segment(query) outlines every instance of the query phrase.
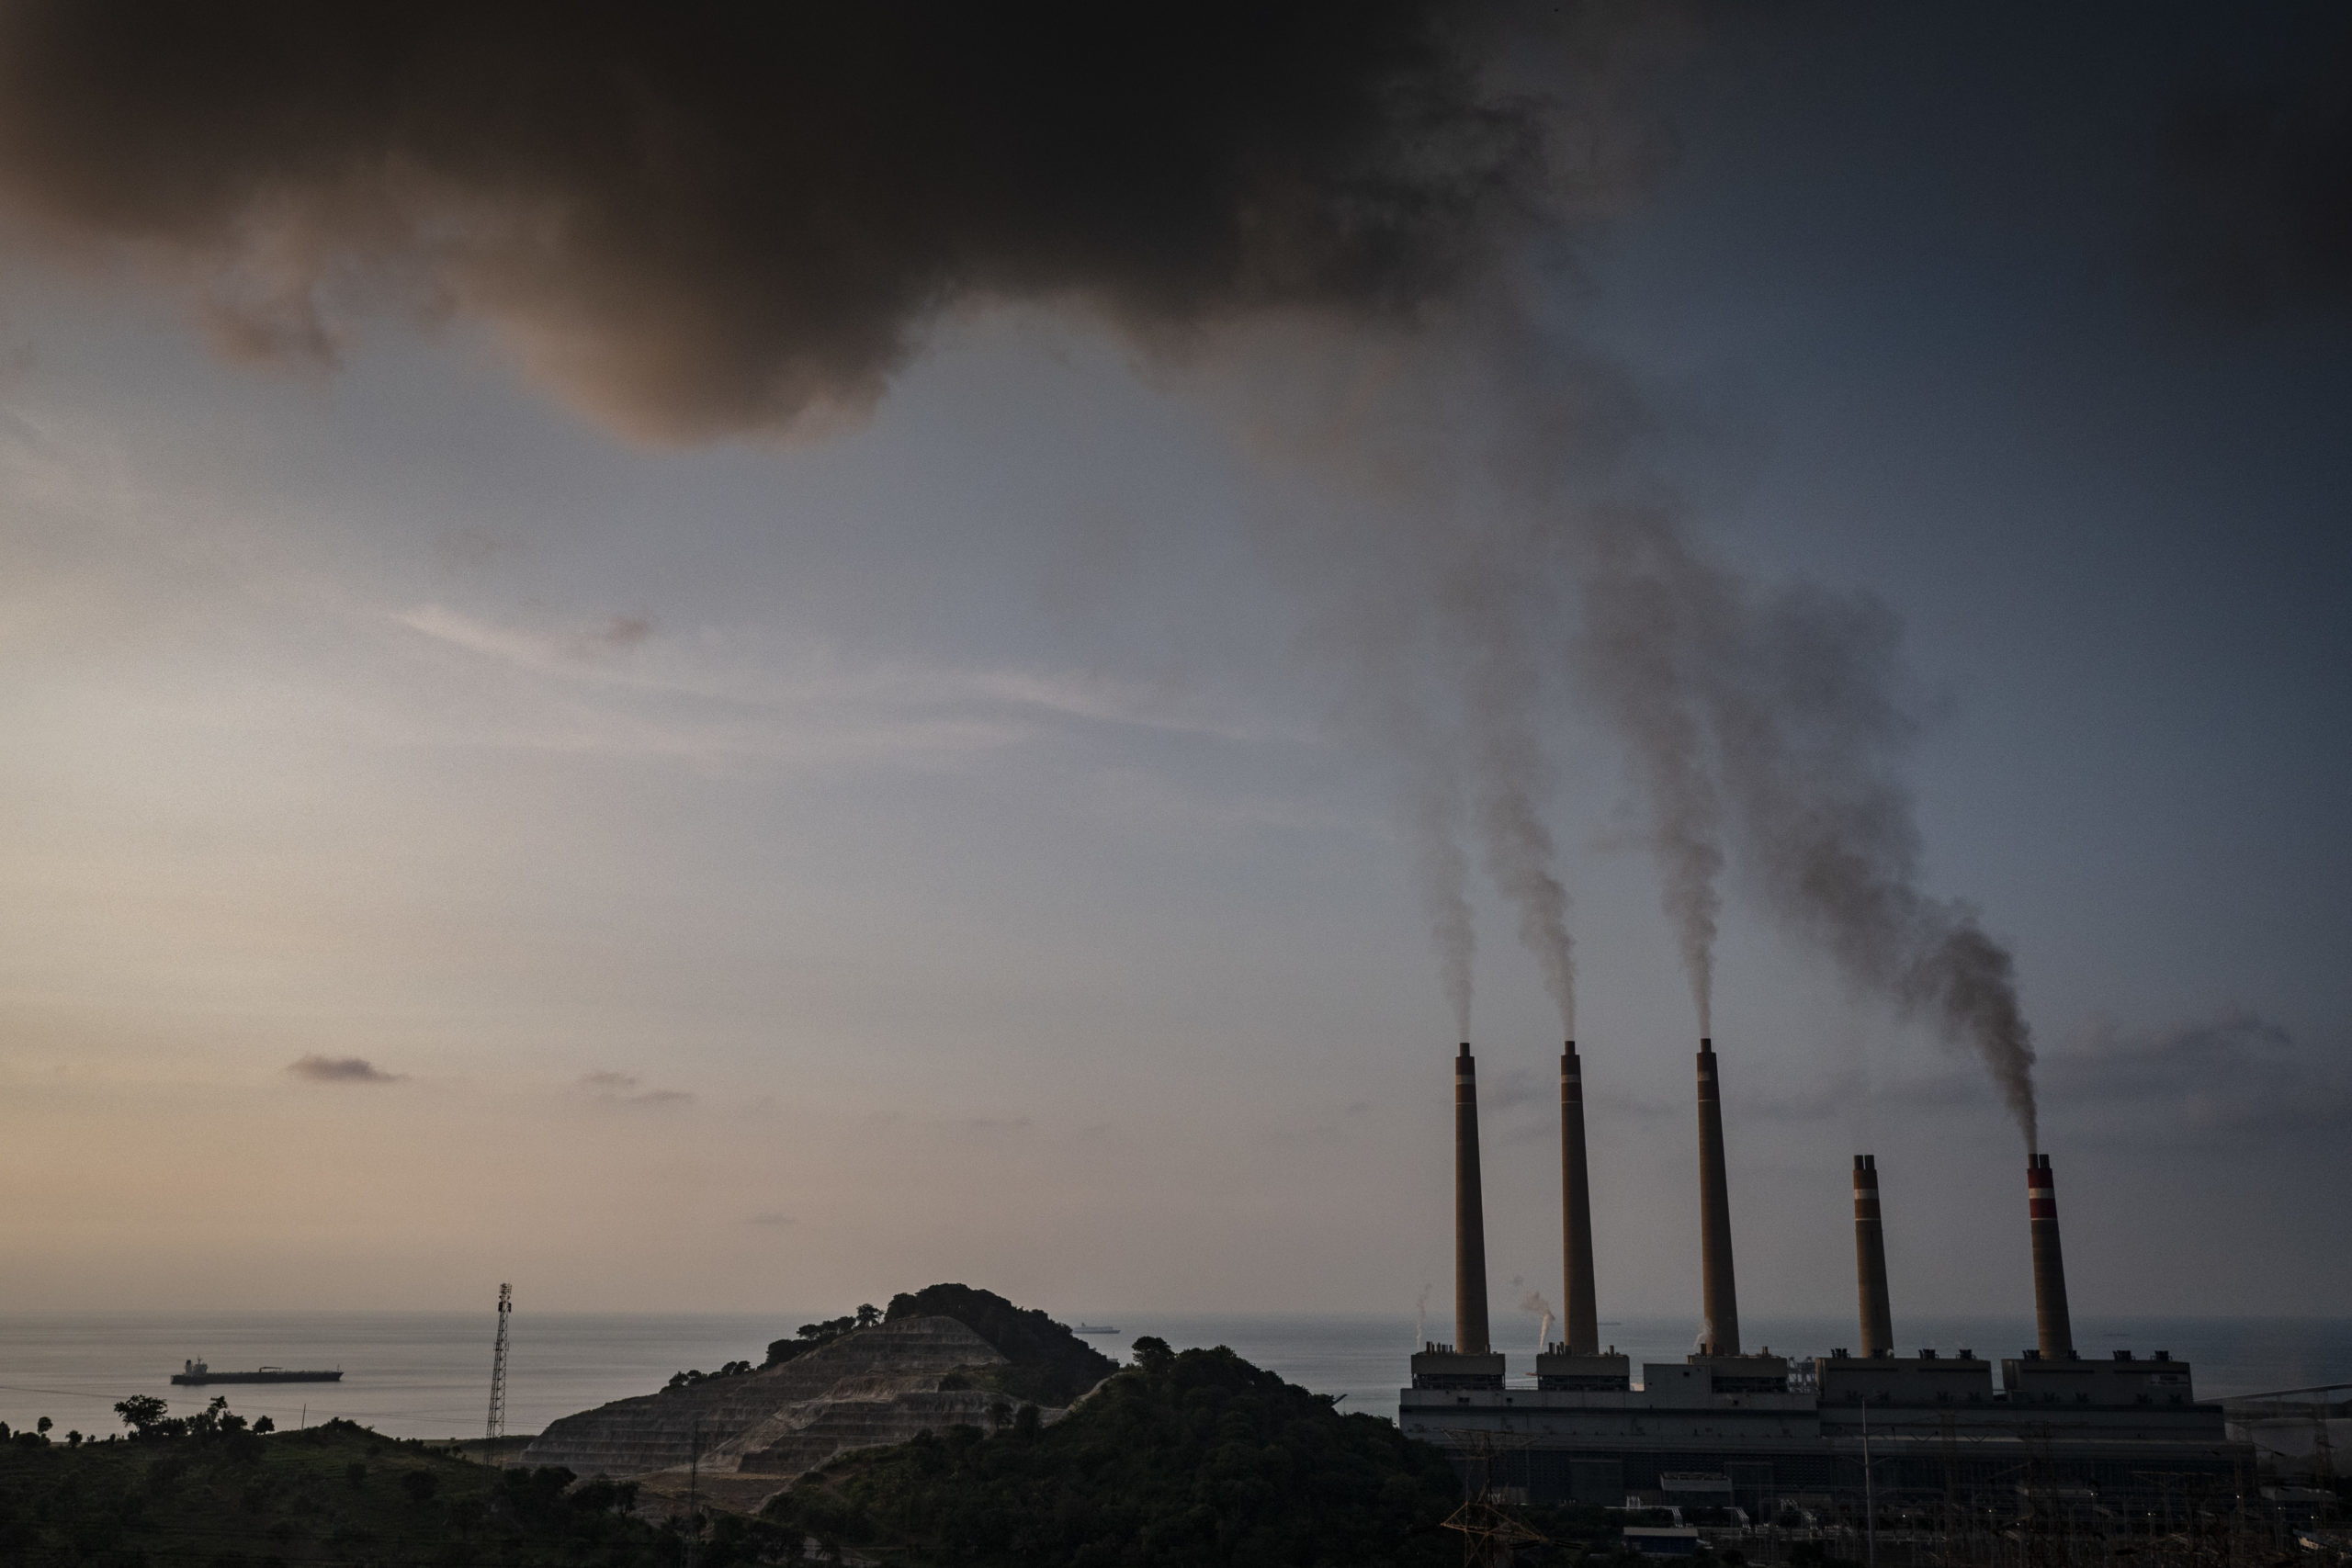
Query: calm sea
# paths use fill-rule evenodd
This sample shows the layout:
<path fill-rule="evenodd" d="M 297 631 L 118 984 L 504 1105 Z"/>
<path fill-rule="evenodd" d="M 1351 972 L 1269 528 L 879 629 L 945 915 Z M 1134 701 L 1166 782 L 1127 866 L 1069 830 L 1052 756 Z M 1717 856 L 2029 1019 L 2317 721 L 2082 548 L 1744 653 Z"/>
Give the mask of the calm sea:
<path fill-rule="evenodd" d="M 249 1417 L 266 1414 L 282 1426 L 342 1416 L 397 1437 L 474 1436 L 483 1431 L 494 1320 L 490 1313 L 189 1314 L 0 1314 L 0 1419 L 18 1427 L 48 1415 L 61 1432 L 115 1430 L 111 1404 L 131 1393 L 160 1394 L 180 1409 L 219 1393 Z M 531 1433 L 559 1416 L 658 1388 L 675 1371 L 763 1358 L 765 1343 L 817 1314 L 534 1314 L 518 1309 L 512 1323 L 508 1430 Z M 1089 1338 L 1120 1359 L 1137 1336 L 1157 1335 L 1179 1348 L 1218 1344 L 1315 1391 L 1345 1396 L 1342 1407 L 1393 1416 L 1418 1326 L 1409 1317 L 1126 1313 L 1084 1319 L 1119 1331 Z M 2352 1382 L 2352 1320 L 2087 1318 L 2076 1319 L 2077 1345 L 2086 1355 L 2162 1349 L 2192 1362 L 2200 1398 Z M 1996 1359 L 2031 1341 L 2027 1319 L 1897 1319 L 1903 1348 L 1971 1348 Z M 174 1388 L 167 1378 L 191 1357 L 227 1371 L 269 1365 L 344 1370 L 340 1383 Z M 1854 1341 L 1850 1319 L 1746 1318 L 1743 1327 L 1755 1347 L 1810 1355 Z M 1690 1319 L 1634 1318 L 1604 1324 L 1601 1337 L 1639 1361 L 1679 1359 L 1692 1347 Z M 1532 1371 L 1539 1322 L 1502 1314 L 1494 1326 L 1515 1382 Z M 1451 1325 L 1432 1318 L 1426 1332 L 1444 1337 Z"/>

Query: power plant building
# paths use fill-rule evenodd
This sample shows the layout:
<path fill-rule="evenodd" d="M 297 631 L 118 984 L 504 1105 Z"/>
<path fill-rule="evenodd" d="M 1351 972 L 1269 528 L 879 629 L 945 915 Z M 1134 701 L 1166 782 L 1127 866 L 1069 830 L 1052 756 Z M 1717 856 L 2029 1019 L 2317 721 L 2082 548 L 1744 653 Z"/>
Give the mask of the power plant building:
<path fill-rule="evenodd" d="M 2166 1497 L 2232 1492 L 2253 1483 L 2252 1450 L 2228 1438 L 2222 1405 L 2196 1401 L 2190 1367 L 2161 1351 L 2086 1359 L 2072 1346 L 2050 1156 L 2033 1154 L 2027 1173 L 2038 1345 L 1996 1362 L 1971 1350 L 1895 1355 L 1875 1158 L 1857 1156 L 1853 1178 L 1860 1351 L 1800 1360 L 1742 1349 L 1739 1337 L 1718 1057 L 1706 1041 L 1696 1059 L 1703 1320 L 1700 1350 L 1679 1361 L 1645 1363 L 1637 1383 L 1625 1356 L 1599 1345 L 1579 1062 L 1572 1041 L 1560 1060 L 1566 1337 L 1535 1358 L 1533 1388 L 1507 1386 L 1505 1357 L 1488 1346 L 1474 1064 L 1467 1043 L 1456 1059 L 1456 1341 L 1423 1347 L 1398 1402 L 1402 1430 L 1443 1448 L 1511 1495 L 1535 1504 L 1693 1504 L 1739 1506 L 1756 1518 L 1785 1506 L 1931 1503 L 2008 1508 L 2040 1498 L 2076 1505 L 2154 1506 Z"/>

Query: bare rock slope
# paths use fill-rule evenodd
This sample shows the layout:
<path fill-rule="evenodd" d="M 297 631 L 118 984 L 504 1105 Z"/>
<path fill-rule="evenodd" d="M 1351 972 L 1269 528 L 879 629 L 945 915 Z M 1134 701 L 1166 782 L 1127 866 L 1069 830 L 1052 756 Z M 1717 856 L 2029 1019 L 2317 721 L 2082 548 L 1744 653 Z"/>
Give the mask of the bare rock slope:
<path fill-rule="evenodd" d="M 612 1403 L 552 1423 L 525 1451 L 525 1463 L 563 1466 L 582 1475 L 627 1476 L 687 1465 L 698 1442 L 705 1471 L 794 1474 L 848 1447 L 903 1440 L 923 1427 L 938 1428 L 960 1420 L 986 1425 L 988 1405 L 1002 1397 L 983 1388 L 941 1391 L 941 1382 L 965 1371 L 1005 1364 L 1007 1359 L 959 1321 L 941 1315 L 903 1319 L 855 1331 L 780 1366 Z M 826 1433 L 863 1438 L 827 1445 Z"/>

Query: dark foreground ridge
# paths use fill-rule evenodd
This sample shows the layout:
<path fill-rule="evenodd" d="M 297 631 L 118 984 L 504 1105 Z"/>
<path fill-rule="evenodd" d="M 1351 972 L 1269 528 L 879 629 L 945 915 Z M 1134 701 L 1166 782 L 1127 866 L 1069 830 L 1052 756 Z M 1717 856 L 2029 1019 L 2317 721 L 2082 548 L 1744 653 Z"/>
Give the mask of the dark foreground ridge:
<path fill-rule="evenodd" d="M 458 1459 L 447 1446 L 394 1440 L 343 1421 L 290 1433 L 258 1433 L 216 1403 L 195 1419 L 168 1418 L 160 1401 L 125 1401 L 133 1438 L 68 1443 L 0 1428 L 0 1562 L 10 1568 L 355 1568 L 361 1564 L 469 1568 L 683 1568 L 692 1541 L 697 1568 L 813 1562 L 948 1568 L 1110 1568 L 1114 1565 L 1446 1568 L 1462 1558 L 1461 1538 L 1442 1527 L 1460 1498 L 1453 1472 L 1440 1453 L 1371 1415 L 1351 1415 L 1219 1348 L 1176 1352 L 1151 1338 L 1136 1341 L 1137 1364 L 1101 1383 L 1056 1426 L 1025 1404 L 994 1431 L 959 1424 L 840 1458 L 775 1498 L 760 1518 L 706 1512 L 697 1532 L 684 1518 L 649 1524 L 639 1487 L 548 1466 L 498 1470 Z M 1615 1557 L 1613 1526 L 1599 1510 L 1546 1510 L 1529 1517 L 1551 1542 L 1521 1551 L 1521 1568 L 1565 1568 Z"/>
<path fill-rule="evenodd" d="M 68 1445 L 28 1432 L 0 1441 L 0 1561 L 15 1568 L 311 1568 L 362 1563 L 533 1568 L 593 1561 L 615 1568 L 665 1568 L 683 1561 L 683 1537 L 628 1517 L 634 1488 L 605 1483 L 579 1483 L 563 1469 L 498 1471 L 451 1457 L 439 1447 L 391 1439 L 345 1421 L 265 1436 L 217 1405 L 190 1423 L 173 1416 L 151 1423 L 142 1436 Z M 704 1553 L 704 1568 L 763 1560 L 730 1544 L 727 1554 Z"/>

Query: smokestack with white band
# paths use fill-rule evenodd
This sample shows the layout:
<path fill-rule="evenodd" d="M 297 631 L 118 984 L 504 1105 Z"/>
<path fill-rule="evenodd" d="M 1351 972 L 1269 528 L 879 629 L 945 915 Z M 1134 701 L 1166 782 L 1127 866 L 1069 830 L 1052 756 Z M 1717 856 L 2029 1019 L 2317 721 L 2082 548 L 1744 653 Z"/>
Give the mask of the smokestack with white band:
<path fill-rule="evenodd" d="M 1697 1094 L 1699 1127 L 1702 1255 L 1703 1352 L 1713 1356 L 1738 1356 L 1740 1345 L 1717 1065 L 1710 1039 L 1702 1039 L 1697 1060 Z"/>
<path fill-rule="evenodd" d="M 1456 1193 L 1456 1353 L 1466 1356 L 1487 1355 L 1490 1349 L 1475 1068 L 1469 1043 L 1464 1042 L 1455 1063 Z"/>
<path fill-rule="evenodd" d="M 2043 1359 L 2071 1359 L 2074 1354 L 2054 1194 L 2053 1177 L 2048 1155 L 2031 1155 L 2028 1172 L 2030 1217 L 2039 1351 Z"/>
<path fill-rule="evenodd" d="M 1565 1317 L 1566 1348 L 1571 1354 L 1590 1356 L 1600 1352 L 1589 1180 L 1579 1062 L 1573 1040 L 1566 1042 L 1560 1066 L 1560 1092 L 1564 1196 Z"/>
<path fill-rule="evenodd" d="M 1857 1155 L 1854 1158 L 1853 1181 L 1854 1219 L 1857 1253 L 1861 1354 L 1865 1357 L 1891 1356 L 1894 1351 L 1878 1180 L 1873 1155 Z"/>

